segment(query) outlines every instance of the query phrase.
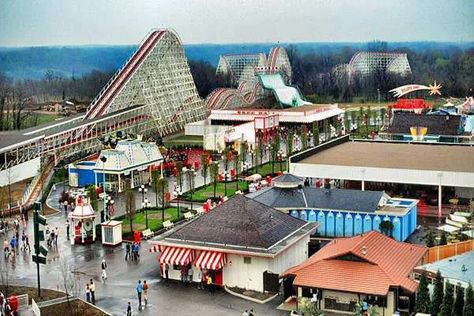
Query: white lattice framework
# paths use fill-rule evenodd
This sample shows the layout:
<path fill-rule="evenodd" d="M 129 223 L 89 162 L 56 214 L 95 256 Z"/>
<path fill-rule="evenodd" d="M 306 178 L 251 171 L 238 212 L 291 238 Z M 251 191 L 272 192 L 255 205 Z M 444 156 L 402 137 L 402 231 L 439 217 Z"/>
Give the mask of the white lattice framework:
<path fill-rule="evenodd" d="M 349 63 L 350 67 L 355 71 L 353 72 L 359 73 L 363 75 L 367 75 L 375 71 L 380 70 L 390 73 L 396 74 L 404 76 L 411 74 L 411 69 L 408 61 L 407 54 L 403 53 L 395 53 L 373 52 L 357 52 L 351 59 Z"/>
<path fill-rule="evenodd" d="M 128 133 L 149 135 L 156 134 L 164 136 L 182 129 L 186 123 L 204 119 L 206 115 L 205 103 L 199 98 L 180 39 L 173 30 L 161 29 L 149 33 L 132 56 L 112 78 L 93 101 L 83 117 L 63 121 L 59 123 L 19 134 L 22 141 L 0 149 L 0 171 L 32 159 L 52 154 L 56 163 L 63 159 L 97 152 L 102 146 L 98 138 L 109 135 L 114 135 L 119 131 Z M 31 137 L 29 141 L 24 141 L 25 136 Z"/>
<path fill-rule="evenodd" d="M 285 82 L 291 83 L 292 75 L 291 65 L 286 50 L 282 47 L 273 47 L 269 52 L 268 59 L 264 53 L 254 54 L 245 54 L 225 55 L 221 56 L 215 74 L 230 75 L 233 83 L 238 88 L 218 88 L 209 94 L 206 100 L 207 110 L 217 109 L 228 109 L 244 107 L 248 106 L 265 96 L 272 93 L 264 90 L 258 80 L 257 74 L 262 73 L 269 74 L 278 72 L 282 74 Z"/>
<path fill-rule="evenodd" d="M 206 114 L 204 103 L 198 95 L 181 42 L 176 33 L 167 29 L 153 30 L 145 39 L 129 61 L 116 74 L 91 104 L 86 115 L 86 119 L 94 118 L 105 113 L 110 113 L 128 107 L 133 104 L 145 104 L 153 117 L 155 131 L 161 135 L 166 135 L 183 129 L 186 123 L 204 119 Z"/>

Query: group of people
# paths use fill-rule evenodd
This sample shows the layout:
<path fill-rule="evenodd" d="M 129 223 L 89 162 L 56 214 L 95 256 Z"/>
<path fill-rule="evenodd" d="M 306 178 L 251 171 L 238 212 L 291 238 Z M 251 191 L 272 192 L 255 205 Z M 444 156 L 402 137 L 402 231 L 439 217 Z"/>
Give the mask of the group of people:
<path fill-rule="evenodd" d="M 31 247 L 29 242 L 29 238 L 26 232 L 26 221 L 24 224 L 23 231 L 21 237 L 21 244 L 20 241 L 20 228 L 21 218 L 17 217 L 13 222 L 13 226 L 14 232 L 9 242 L 6 236 L 3 242 L 3 249 L 5 258 L 9 258 L 11 254 L 13 259 L 15 254 L 19 253 L 19 248 L 23 251 L 27 251 L 31 252 Z M 6 235 L 6 233 L 10 226 L 8 222 L 5 219 L 1 224 Z"/>
<path fill-rule="evenodd" d="M 133 242 L 132 244 L 128 243 L 126 243 L 126 251 L 125 260 L 127 261 L 131 259 L 133 261 L 139 261 L 140 257 L 140 253 L 139 255 L 140 249 L 140 243 L 138 242 Z"/>
<path fill-rule="evenodd" d="M 243 316 L 255 316 L 255 314 L 253 310 L 254 309 L 249 309 L 251 310 L 246 310 L 240 315 Z"/>
<path fill-rule="evenodd" d="M 59 228 L 57 227 L 54 229 L 53 229 L 48 226 L 46 228 L 46 232 L 45 232 L 47 240 L 47 246 L 50 248 L 54 246 L 55 247 L 57 247 L 58 243 L 59 232 Z"/>
<path fill-rule="evenodd" d="M 90 278 L 90 283 L 87 283 L 85 289 L 87 303 L 88 302 L 95 304 L 96 297 L 95 296 L 95 285 L 92 278 L 91 280 Z"/>

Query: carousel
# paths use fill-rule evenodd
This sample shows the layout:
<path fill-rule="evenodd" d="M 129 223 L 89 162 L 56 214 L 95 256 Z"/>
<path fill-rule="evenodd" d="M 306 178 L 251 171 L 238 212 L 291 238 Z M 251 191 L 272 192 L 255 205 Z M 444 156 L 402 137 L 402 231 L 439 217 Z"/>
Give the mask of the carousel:
<path fill-rule="evenodd" d="M 96 239 L 96 234 L 95 221 L 96 215 L 94 210 L 90 204 L 90 202 L 87 197 L 83 196 L 78 196 L 76 200 L 76 205 L 73 211 L 69 215 L 69 219 L 73 228 L 72 232 L 73 234 L 71 241 L 71 243 L 79 243 L 81 244 L 94 243 Z"/>

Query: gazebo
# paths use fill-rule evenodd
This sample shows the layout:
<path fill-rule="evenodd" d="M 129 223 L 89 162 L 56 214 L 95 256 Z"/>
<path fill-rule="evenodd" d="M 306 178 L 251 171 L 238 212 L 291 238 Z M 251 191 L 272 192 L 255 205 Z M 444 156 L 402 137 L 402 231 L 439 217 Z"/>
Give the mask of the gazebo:
<path fill-rule="evenodd" d="M 68 215 L 72 223 L 73 231 L 73 237 L 70 241 L 83 244 L 88 243 L 94 243 L 96 239 L 96 234 L 95 221 L 96 215 L 94 210 L 90 204 L 90 202 L 88 198 L 84 196 L 79 196 L 76 200 L 76 205 L 73 211 Z"/>

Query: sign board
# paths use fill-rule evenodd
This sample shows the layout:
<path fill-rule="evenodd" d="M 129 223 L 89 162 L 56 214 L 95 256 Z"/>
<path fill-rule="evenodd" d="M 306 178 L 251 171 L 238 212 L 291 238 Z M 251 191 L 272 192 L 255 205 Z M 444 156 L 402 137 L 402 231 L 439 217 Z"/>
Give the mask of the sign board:
<path fill-rule="evenodd" d="M 38 256 L 34 254 L 32 256 L 33 263 L 34 262 L 42 264 L 46 264 L 46 258 L 42 256 Z"/>
<path fill-rule="evenodd" d="M 254 118 L 254 123 L 255 129 L 260 129 L 262 130 L 271 129 L 279 126 L 279 116 L 278 114 L 274 114 L 272 115 L 262 116 Z"/>

